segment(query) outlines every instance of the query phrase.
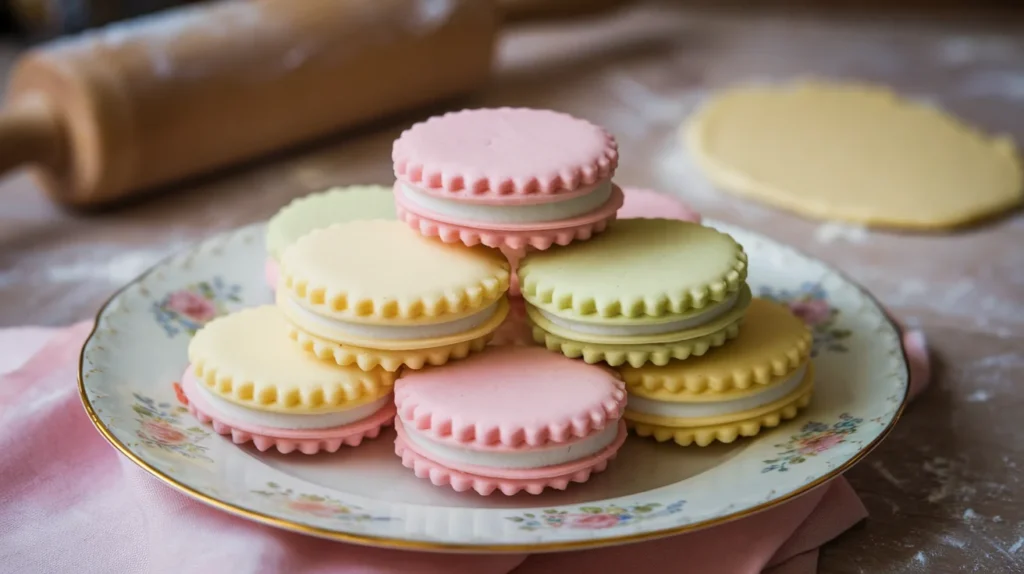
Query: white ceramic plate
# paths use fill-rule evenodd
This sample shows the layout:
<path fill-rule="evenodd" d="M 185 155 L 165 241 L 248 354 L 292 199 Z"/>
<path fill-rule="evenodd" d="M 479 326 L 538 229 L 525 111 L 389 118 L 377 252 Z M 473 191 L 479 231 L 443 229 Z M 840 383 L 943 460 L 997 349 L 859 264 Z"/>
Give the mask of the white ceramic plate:
<path fill-rule="evenodd" d="M 192 418 L 177 400 L 175 383 L 187 365 L 186 348 L 191 334 L 206 321 L 219 314 L 273 300 L 263 278 L 263 225 L 256 225 L 209 239 L 186 253 L 164 261 L 116 294 L 102 310 L 82 353 L 79 377 L 84 405 L 101 433 L 123 454 L 176 489 L 233 514 L 299 532 L 369 545 L 448 551 L 500 552 L 557 550 L 608 545 L 698 529 L 771 507 L 833 478 L 863 456 L 892 428 L 907 399 L 908 373 L 897 330 L 870 296 L 826 265 L 755 234 L 731 226 L 709 222 L 742 242 L 750 256 L 750 284 L 755 294 L 785 300 L 814 327 L 817 391 L 809 408 L 793 421 L 731 445 L 684 448 L 631 436 L 607 471 L 561 492 L 484 497 L 437 487 L 414 477 L 393 453 L 393 430 L 357 448 L 317 456 L 261 454 L 251 447 L 238 447 Z"/>

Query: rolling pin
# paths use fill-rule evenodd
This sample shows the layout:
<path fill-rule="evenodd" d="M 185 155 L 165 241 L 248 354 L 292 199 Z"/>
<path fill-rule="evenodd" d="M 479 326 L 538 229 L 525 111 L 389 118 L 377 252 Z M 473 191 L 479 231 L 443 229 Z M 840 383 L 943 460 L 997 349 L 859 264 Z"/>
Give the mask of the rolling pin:
<path fill-rule="evenodd" d="M 492 1 L 483 0 L 230 0 L 189 6 L 113 25 L 31 50 L 13 68 L 0 121 L 0 173 L 29 163 L 40 186 L 60 203 L 82 207 L 98 206 L 147 190 L 403 110 L 462 94 L 482 86 L 489 74 L 499 18 Z"/>
<path fill-rule="evenodd" d="M 520 6 L 529 8 L 520 20 L 538 18 L 533 0 L 421 0 L 228 0 L 187 6 L 115 24 L 33 49 L 17 62 L 10 77 L 5 106 L 0 113 L 0 173 L 28 164 L 39 185 L 59 203 L 86 208 L 105 205 L 155 188 L 382 117 L 467 93 L 483 86 L 489 76 L 501 11 L 513 17 Z M 610 0 L 570 0 L 579 15 L 604 11 Z"/>

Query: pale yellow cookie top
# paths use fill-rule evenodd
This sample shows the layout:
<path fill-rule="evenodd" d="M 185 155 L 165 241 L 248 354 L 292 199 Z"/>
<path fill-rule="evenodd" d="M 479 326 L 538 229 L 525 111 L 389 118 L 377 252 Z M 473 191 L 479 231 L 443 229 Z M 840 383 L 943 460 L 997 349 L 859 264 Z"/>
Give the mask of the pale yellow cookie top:
<path fill-rule="evenodd" d="M 375 220 L 344 223 L 313 231 L 298 240 L 284 252 L 281 262 L 281 283 L 279 287 L 308 309 L 320 314 L 343 320 L 373 323 L 432 322 L 452 320 L 491 305 L 507 291 L 509 284 L 509 264 L 500 251 L 482 246 L 468 247 L 461 244 L 449 244 L 421 236 L 402 222 Z"/>
<path fill-rule="evenodd" d="M 284 249 L 293 243 L 299 238 L 313 230 L 348 221 L 378 219 L 397 219 L 392 188 L 378 185 L 353 186 L 338 187 L 296 198 L 271 218 L 268 223 L 266 241 L 267 251 L 272 258 L 279 260 Z"/>
<path fill-rule="evenodd" d="M 990 137 L 934 107 L 905 100 L 882 87 L 811 82 L 793 85 L 736 88 L 718 94 L 683 127 L 685 144 L 706 175 L 722 189 L 751 197 L 813 217 L 846 220 L 858 223 L 916 228 L 948 227 L 970 222 L 1020 204 L 1024 196 L 1021 164 L 1013 142 L 1005 137 Z"/>
<path fill-rule="evenodd" d="M 227 400 L 252 409 L 290 413 L 319 413 L 346 410 L 381 398 L 391 391 L 395 376 L 379 368 L 365 372 L 355 367 L 343 367 L 319 359 L 303 350 L 289 338 L 288 324 L 278 309 L 270 305 L 247 309 L 215 319 L 199 330 L 189 344 L 188 353 L 195 375 L 204 388 Z"/>
<path fill-rule="evenodd" d="M 739 289 L 746 277 L 746 256 L 742 248 L 731 236 L 700 224 L 670 219 L 624 219 L 613 222 L 605 232 L 588 241 L 528 254 L 521 262 L 518 274 L 523 297 L 533 305 L 554 314 L 567 317 L 642 318 L 681 314 L 720 302 Z"/>
<path fill-rule="evenodd" d="M 812 335 L 808 327 L 784 306 L 769 300 L 754 298 L 748 308 L 737 337 L 722 347 L 699 357 L 692 357 L 684 361 L 674 361 L 662 366 L 648 364 L 638 368 L 623 366 L 618 369 L 631 393 L 658 400 L 681 401 L 718 400 L 736 398 L 750 392 L 759 392 L 763 386 L 784 379 L 806 362 L 811 349 Z"/>

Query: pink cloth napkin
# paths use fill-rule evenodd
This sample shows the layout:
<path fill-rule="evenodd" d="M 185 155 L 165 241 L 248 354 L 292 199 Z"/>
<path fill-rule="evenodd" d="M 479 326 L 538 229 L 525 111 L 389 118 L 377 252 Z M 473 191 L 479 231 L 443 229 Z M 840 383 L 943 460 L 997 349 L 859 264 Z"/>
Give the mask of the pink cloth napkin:
<path fill-rule="evenodd" d="M 811 574 L 816 571 L 818 548 L 866 516 L 865 508 L 843 477 L 770 510 L 716 527 L 664 539 L 623 546 L 575 552 L 531 555 L 445 555 L 369 548 L 313 538 L 246 521 L 202 505 L 164 485 L 120 455 L 94 429 L 81 406 L 75 382 L 78 353 L 90 327 L 83 323 L 64 329 L 23 328 L 0 330 L 0 505 L 0 566 L 8 572 L 153 573 L 229 572 L 238 574 L 286 572 L 300 574 L 335 573 L 356 574 L 439 573 L 504 574 L 667 572 L 682 574 Z M 903 338 L 912 366 L 912 395 L 927 385 L 928 359 L 923 334 L 908 330 Z M 661 208 L 659 197 L 649 196 L 629 208 L 635 217 Z"/>

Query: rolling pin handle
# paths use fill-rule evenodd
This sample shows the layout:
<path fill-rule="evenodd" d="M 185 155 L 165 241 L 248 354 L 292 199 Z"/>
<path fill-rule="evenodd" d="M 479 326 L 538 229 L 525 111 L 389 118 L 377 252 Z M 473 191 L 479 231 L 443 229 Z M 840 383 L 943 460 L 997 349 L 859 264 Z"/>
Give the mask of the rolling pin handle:
<path fill-rule="evenodd" d="M 62 152 L 63 132 L 59 118 L 47 99 L 43 95 L 27 94 L 0 110 L 0 175 L 27 164 L 39 164 L 49 166 L 56 166 Z"/>

